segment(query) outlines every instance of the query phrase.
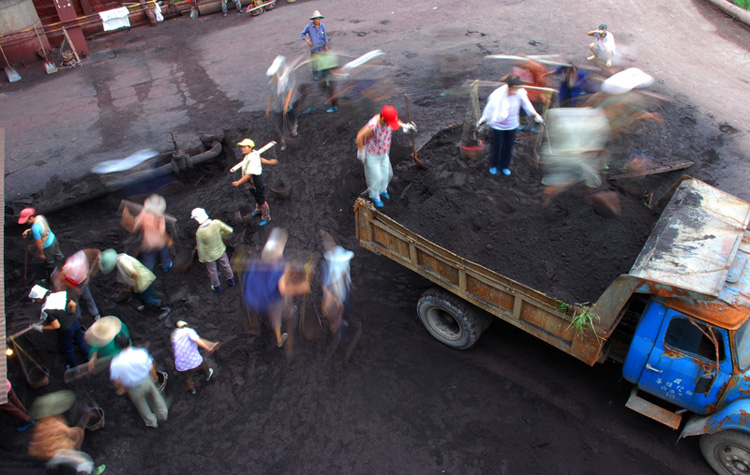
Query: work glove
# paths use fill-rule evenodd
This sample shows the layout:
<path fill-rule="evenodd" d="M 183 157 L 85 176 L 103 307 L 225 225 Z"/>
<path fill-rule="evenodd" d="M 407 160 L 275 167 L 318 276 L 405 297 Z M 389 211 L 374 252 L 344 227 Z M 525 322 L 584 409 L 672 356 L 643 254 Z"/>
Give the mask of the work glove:
<path fill-rule="evenodd" d="M 364 149 L 358 149 L 357 152 L 357 159 L 363 163 L 365 162 L 366 155 Z"/>
<path fill-rule="evenodd" d="M 39 332 L 43 332 L 43 323 L 39 322 L 31 325 L 31 329 L 35 330 Z"/>
<path fill-rule="evenodd" d="M 483 120 L 479 120 L 476 124 L 475 128 L 478 130 L 484 125 L 484 121 Z"/>
<path fill-rule="evenodd" d="M 417 128 L 415 124 L 413 122 L 409 122 L 402 125 L 402 131 L 405 133 L 415 133 L 417 132 Z"/>
<path fill-rule="evenodd" d="M 539 124 L 545 124 L 545 122 L 543 118 L 540 116 L 538 115 L 534 117 L 534 121 Z"/>

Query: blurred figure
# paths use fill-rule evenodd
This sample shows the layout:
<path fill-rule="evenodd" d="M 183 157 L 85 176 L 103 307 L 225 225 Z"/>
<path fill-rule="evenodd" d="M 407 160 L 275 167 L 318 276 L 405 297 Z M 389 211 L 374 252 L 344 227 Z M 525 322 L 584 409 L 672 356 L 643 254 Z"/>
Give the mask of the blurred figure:
<path fill-rule="evenodd" d="M 320 21 L 325 17 L 317 10 L 315 10 L 310 18 L 311 22 L 301 31 L 301 39 L 307 43 L 310 48 L 311 57 L 313 57 L 313 80 L 319 80 L 319 74 L 314 59 L 316 54 L 328 51 L 328 39 L 325 25 Z"/>
<path fill-rule="evenodd" d="M 588 31 L 588 36 L 593 36 L 595 41 L 588 46 L 593 55 L 586 58 L 590 61 L 596 60 L 604 64 L 609 68 L 612 64 L 612 60 L 615 53 L 615 41 L 613 35 L 607 31 L 607 24 L 600 24 L 597 30 Z"/>
<path fill-rule="evenodd" d="M 127 394 L 130 399 L 136 407 L 147 427 L 158 428 L 158 421 L 166 421 L 168 417 L 168 409 L 163 396 L 154 384 L 157 378 L 152 356 L 144 348 L 131 348 L 129 339 L 123 335 L 117 335 L 116 342 L 123 350 L 113 358 L 110 367 L 110 378 L 114 383 L 119 394 Z"/>
<path fill-rule="evenodd" d="M 7 414 L 15 419 L 18 424 L 16 429 L 18 432 L 22 432 L 34 425 L 35 421 L 28 415 L 25 407 L 18 397 L 13 389 L 9 379 L 6 378 L 7 390 L 7 402 L 3 404 L 0 404 L 0 408 Z"/>
<path fill-rule="evenodd" d="M 84 249 L 75 253 L 66 260 L 65 263 L 53 277 L 53 281 L 55 289 L 60 290 L 69 290 L 82 300 L 92 318 L 96 321 L 100 318 L 99 310 L 94 300 L 89 287 L 90 279 L 96 275 L 99 271 L 99 259 L 101 251 L 97 249 Z"/>
<path fill-rule="evenodd" d="M 232 234 L 234 230 L 219 219 L 211 220 L 203 208 L 194 208 L 190 216 L 198 222 L 199 227 L 196 233 L 197 252 L 199 261 L 203 263 L 207 270 L 213 291 L 219 294 L 223 291 L 217 271 L 217 263 L 229 286 L 233 287 L 235 283 L 234 275 L 226 253 L 226 246 L 223 239 Z"/>
<path fill-rule="evenodd" d="M 523 83 L 518 76 L 512 75 L 505 78 L 505 84 L 496 89 L 489 97 L 481 117 L 476 126 L 477 130 L 484 124 L 488 125 L 492 131 L 492 140 L 489 161 L 489 173 L 496 176 L 499 167 L 505 176 L 511 176 L 510 166 L 516 133 L 519 126 L 519 114 L 521 106 L 537 123 L 543 123 L 544 121 L 531 104 L 523 87 Z"/>
<path fill-rule="evenodd" d="M 284 260 L 283 254 L 287 239 L 286 231 L 274 227 L 263 249 L 260 260 L 254 260 L 249 263 L 243 275 L 244 288 L 243 293 L 243 300 L 246 307 L 257 314 L 266 314 L 269 318 L 275 335 L 277 347 L 282 347 L 287 340 L 288 334 L 281 331 L 283 321 L 289 320 L 291 316 L 291 298 L 298 295 L 308 294 L 310 290 L 310 272 L 298 269 Z"/>
<path fill-rule="evenodd" d="M 200 337 L 194 329 L 188 327 L 187 322 L 181 320 L 176 323 L 177 328 L 171 333 L 171 339 L 175 362 L 175 368 L 181 375 L 186 387 L 192 394 L 196 394 L 195 384 L 193 380 L 193 375 L 196 371 L 200 371 L 205 377 L 206 382 L 210 381 L 214 372 L 213 368 L 209 367 L 208 362 L 200 353 L 199 347 L 205 349 L 210 355 L 218 347 L 218 343 L 209 341 Z"/>
<path fill-rule="evenodd" d="M 232 182 L 233 187 L 238 187 L 243 184 L 253 197 L 256 203 L 252 216 L 261 215 L 261 220 L 258 226 L 265 226 L 271 219 L 270 214 L 270 210 L 265 198 L 265 183 L 262 173 L 262 164 L 273 165 L 278 163 L 278 159 L 268 159 L 261 157 L 259 153 L 253 150 L 255 143 L 250 138 L 246 138 L 236 144 L 240 146 L 241 153 L 244 155 L 241 171 L 243 176 L 240 179 Z"/>
<path fill-rule="evenodd" d="M 49 272 L 63 264 L 65 257 L 60 248 L 59 242 L 55 235 L 51 230 L 45 217 L 41 215 L 37 215 L 34 208 L 29 207 L 22 210 L 17 224 L 23 224 L 30 223 L 31 227 L 22 233 L 23 238 L 27 239 L 31 238 L 34 242 L 37 251 L 36 255 L 47 264 Z"/>
<path fill-rule="evenodd" d="M 46 330 L 55 330 L 69 369 L 78 366 L 74 345 L 77 345 L 85 357 L 84 361 L 88 361 L 88 357 L 90 350 L 84 338 L 80 323 L 80 310 L 76 301 L 68 291 L 62 291 L 54 293 L 36 284 L 30 291 L 29 296 L 31 300 L 43 304 L 41 311 L 44 321 L 31 326 L 40 333 Z"/>
<path fill-rule="evenodd" d="M 164 215 L 166 208 L 166 201 L 161 195 L 153 194 L 144 201 L 144 206 L 138 215 L 133 219 L 127 207 L 123 211 L 122 224 L 131 233 L 140 231 L 142 236 L 140 250 L 142 263 L 152 272 L 158 256 L 160 260 L 163 271 L 167 272 L 173 265 L 169 249 L 172 245 L 172 240 L 166 230 L 166 221 Z"/>
<path fill-rule="evenodd" d="M 38 397 L 31 406 L 30 416 L 37 420 L 29 447 L 29 455 L 44 460 L 50 460 L 60 449 L 79 450 L 84 438 L 84 429 L 80 427 L 70 427 L 62 415 L 72 407 L 76 399 L 74 393 L 67 391 L 59 391 Z"/>
<path fill-rule="evenodd" d="M 87 454 L 81 451 L 66 449 L 59 449 L 46 465 L 45 475 L 68 475 L 72 474 L 79 475 L 101 475 L 106 469 L 106 465 L 102 464 L 95 468 L 93 459 Z"/>
<path fill-rule="evenodd" d="M 130 335 L 127 326 L 118 318 L 114 316 L 105 316 L 96 322 L 86 330 L 84 337 L 90 348 L 88 371 L 93 372 L 96 366 L 98 360 L 113 357 L 122 351 L 123 347 L 116 342 L 120 341 L 117 337 L 121 335 L 130 342 Z"/>
<path fill-rule="evenodd" d="M 541 162 L 543 170 L 542 184 L 545 185 L 543 206 L 547 207 L 551 204 L 553 197 L 572 186 L 582 182 L 588 196 L 601 186 L 600 170 L 606 165 L 604 149 L 609 137 L 610 127 L 606 116 L 601 110 L 593 108 L 558 108 L 549 110 L 547 117 L 547 140 L 542 147 Z"/>
<path fill-rule="evenodd" d="M 619 134 L 633 130 L 636 125 L 649 121 L 664 122 L 660 115 L 652 110 L 659 106 L 662 99 L 656 95 L 646 95 L 637 90 L 647 87 L 653 83 L 653 77 L 637 68 L 628 68 L 609 77 L 601 84 L 600 91 L 585 102 L 587 106 L 596 107 L 602 110 L 606 115 L 612 130 L 612 134 Z"/>
<path fill-rule="evenodd" d="M 160 320 L 166 317 L 171 310 L 168 306 L 162 306 L 162 301 L 154 295 L 154 284 L 156 277 L 150 270 L 139 261 L 133 257 L 123 253 L 118 254 L 114 249 L 109 249 L 102 252 L 100 256 L 100 269 L 104 274 L 108 274 L 117 267 L 117 281 L 123 284 L 126 291 L 131 292 L 131 295 L 138 299 L 142 304 L 137 307 L 140 312 L 147 308 L 152 309 L 160 308 L 161 312 L 159 316 Z"/>
<path fill-rule="evenodd" d="M 366 182 L 368 186 L 370 198 L 377 207 L 384 207 L 381 198 L 390 199 L 387 188 L 393 176 L 393 172 L 389 154 L 391 146 L 392 131 L 401 128 L 405 133 L 416 132 L 415 124 L 402 122 L 398 117 L 397 111 L 394 107 L 387 105 L 382 108 L 380 113 L 372 117 L 368 123 L 360 129 L 356 137 L 357 147 L 357 158 L 364 164 Z"/>
<path fill-rule="evenodd" d="M 321 308 L 329 324 L 329 328 L 334 337 L 330 353 L 332 353 L 341 342 L 346 343 L 349 339 L 347 333 L 347 329 L 350 325 L 348 321 L 350 314 L 349 292 L 351 284 L 350 263 L 354 253 L 336 244 L 330 234 L 322 230 L 320 231 L 324 252 L 324 262 L 321 268 L 321 278 L 323 294 Z M 345 362 L 348 360 L 362 332 L 361 324 L 357 322 L 355 335 L 345 354 Z"/>
<path fill-rule="evenodd" d="M 517 75 L 522 81 L 524 85 L 536 87 L 550 87 L 550 81 L 547 77 L 547 69 L 543 64 L 531 59 L 518 60 L 512 69 L 511 75 Z M 533 108 L 537 111 L 541 111 L 541 116 L 545 113 L 549 106 L 551 98 L 551 92 L 533 89 L 525 90 Z M 533 115 L 525 114 L 518 129 L 529 128 L 532 133 L 538 133 L 535 123 L 530 123 Z"/>
<path fill-rule="evenodd" d="M 287 64 L 284 56 L 277 56 L 265 75 L 270 78 L 269 84 L 270 88 L 266 117 L 273 111 L 277 132 L 280 139 L 282 151 L 286 149 L 290 137 L 296 137 L 298 133 L 298 126 L 296 106 L 298 95 L 292 66 Z"/>
<path fill-rule="evenodd" d="M 595 85 L 590 82 L 585 71 L 578 69 L 574 63 L 568 66 L 561 66 L 550 72 L 546 75 L 562 75 L 562 77 L 559 88 L 558 102 L 560 107 L 575 107 L 579 101 L 579 97 L 583 96 L 589 93 L 595 93 L 597 89 Z"/>

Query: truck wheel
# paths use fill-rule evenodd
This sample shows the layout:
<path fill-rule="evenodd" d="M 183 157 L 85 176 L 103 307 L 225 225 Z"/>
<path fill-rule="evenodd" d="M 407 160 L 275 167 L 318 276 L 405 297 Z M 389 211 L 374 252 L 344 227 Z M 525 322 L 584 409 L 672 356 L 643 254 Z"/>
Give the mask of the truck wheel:
<path fill-rule="evenodd" d="M 700 448 L 703 455 L 710 466 L 719 474 L 745 474 L 750 472 L 750 434 L 735 430 L 727 430 L 721 432 L 703 435 L 700 440 Z"/>
<path fill-rule="evenodd" d="M 485 315 L 478 309 L 454 295 L 440 288 L 431 288 L 424 293 L 419 300 L 417 308 L 419 316 L 423 324 L 432 336 L 442 343 L 452 348 L 461 350 L 469 348 L 476 343 L 483 331 L 488 327 L 492 320 L 489 316 Z"/>

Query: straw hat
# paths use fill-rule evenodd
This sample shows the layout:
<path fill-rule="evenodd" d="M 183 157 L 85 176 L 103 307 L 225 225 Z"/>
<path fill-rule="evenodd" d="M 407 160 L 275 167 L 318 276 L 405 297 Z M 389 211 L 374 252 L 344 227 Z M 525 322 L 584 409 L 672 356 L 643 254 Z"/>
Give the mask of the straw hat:
<path fill-rule="evenodd" d="M 122 323 L 120 319 L 114 316 L 105 316 L 93 324 L 85 333 L 84 338 L 88 345 L 101 347 L 106 345 L 113 341 L 114 337 L 122 330 Z"/>
<path fill-rule="evenodd" d="M 163 215 L 166 209 L 166 203 L 165 198 L 157 194 L 153 194 L 147 198 L 144 203 L 144 211 L 155 214 L 160 216 Z"/>
<path fill-rule="evenodd" d="M 317 10 L 315 10 L 312 15 L 309 19 L 312 20 L 316 18 L 324 18 L 324 16 Z"/>
<path fill-rule="evenodd" d="M 75 395 L 72 391 L 66 390 L 62 390 L 38 397 L 34 402 L 29 412 L 30 417 L 37 419 L 54 416 L 64 413 L 72 407 L 76 399 Z"/>

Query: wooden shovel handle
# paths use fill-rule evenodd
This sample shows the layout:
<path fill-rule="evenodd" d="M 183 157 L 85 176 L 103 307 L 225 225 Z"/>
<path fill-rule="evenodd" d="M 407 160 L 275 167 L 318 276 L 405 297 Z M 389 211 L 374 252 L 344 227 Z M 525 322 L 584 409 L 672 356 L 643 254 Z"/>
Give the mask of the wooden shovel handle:
<path fill-rule="evenodd" d="M 410 134 L 411 136 L 413 151 L 412 157 L 414 161 L 419 167 L 423 169 L 429 168 L 418 158 L 416 145 L 415 132 L 412 130 Z M 408 94 L 404 94 L 405 101 L 406 105 L 407 115 L 408 120 L 411 124 L 412 120 L 410 101 Z"/>

